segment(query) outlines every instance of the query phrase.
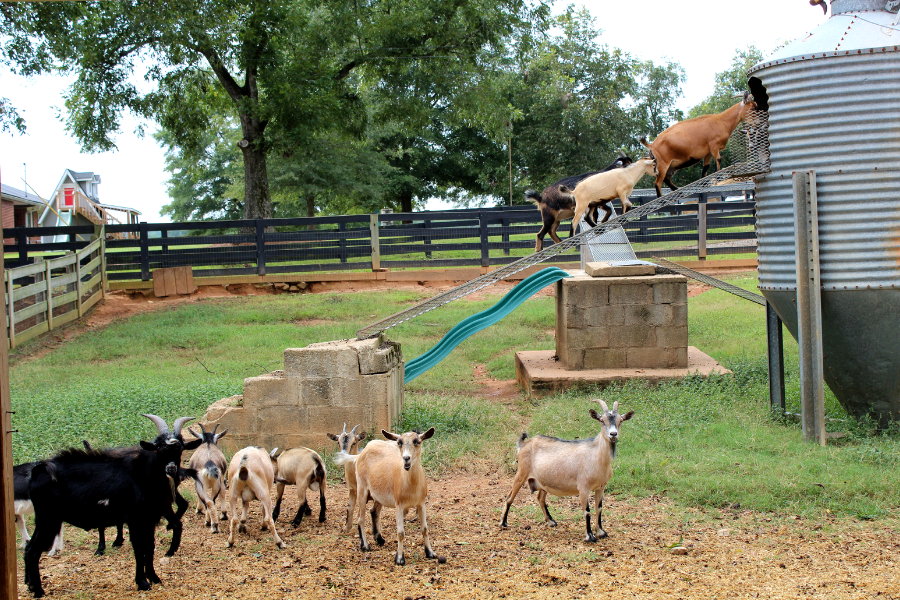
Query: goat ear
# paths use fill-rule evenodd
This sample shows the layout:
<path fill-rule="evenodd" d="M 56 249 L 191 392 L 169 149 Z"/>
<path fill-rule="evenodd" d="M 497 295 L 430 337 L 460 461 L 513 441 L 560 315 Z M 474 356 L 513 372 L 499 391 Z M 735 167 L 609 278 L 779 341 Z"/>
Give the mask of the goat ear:
<path fill-rule="evenodd" d="M 420 439 L 424 441 L 430 438 L 434 435 L 435 431 L 435 427 L 432 427 L 429 429 L 424 433 L 420 435 Z"/>
<path fill-rule="evenodd" d="M 601 420 L 601 415 L 599 415 L 595 409 L 590 409 L 589 413 L 592 418 L 595 419 L 599 421 Z"/>
<path fill-rule="evenodd" d="M 741 104 L 743 105 L 747 103 L 749 98 L 749 93 L 748 91 L 744 91 Z"/>
<path fill-rule="evenodd" d="M 144 441 L 140 441 L 140 447 L 144 450 L 154 452 L 156 451 L 156 446 L 153 444 L 149 442 Z"/>
<path fill-rule="evenodd" d="M 195 439 L 184 444 L 184 450 L 192 450 L 197 448 L 203 443 L 203 439 Z"/>
<path fill-rule="evenodd" d="M 361 441 L 367 438 L 367 432 L 363 431 L 359 432 L 356 436 L 357 441 Z"/>
<path fill-rule="evenodd" d="M 337 435 L 330 433 L 328 433 L 326 434 L 328 438 L 334 441 L 339 441 L 339 439 Z"/>
<path fill-rule="evenodd" d="M 382 433 L 385 438 L 391 440 L 396 441 L 400 438 L 399 437 L 398 435 L 387 431 L 383 429 L 381 431 Z"/>
<path fill-rule="evenodd" d="M 632 410 L 627 413 L 626 414 L 621 416 L 621 420 L 624 422 L 630 419 L 634 416 L 635 412 L 635 411 Z"/>

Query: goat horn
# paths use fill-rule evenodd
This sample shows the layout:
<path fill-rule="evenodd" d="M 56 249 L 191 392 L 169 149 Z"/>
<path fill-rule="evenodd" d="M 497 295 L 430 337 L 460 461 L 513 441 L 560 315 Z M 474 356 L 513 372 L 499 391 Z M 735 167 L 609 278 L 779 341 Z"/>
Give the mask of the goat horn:
<path fill-rule="evenodd" d="M 618 401 L 615 401 L 613 407 L 613 411 L 611 412 L 617 412 L 618 405 Z"/>
<path fill-rule="evenodd" d="M 351 435 L 355 435 L 355 434 L 357 430 L 360 426 L 359 423 L 357 426 L 353 427 L 353 428 L 350 433 Z"/>
<path fill-rule="evenodd" d="M 213 436 L 215 435 L 217 430 L 219 426 L 219 423 L 216 423 L 213 430 L 212 431 Z M 201 423 L 201 427 L 202 429 L 202 425 Z"/>
<path fill-rule="evenodd" d="M 347 433 L 346 430 L 346 422 L 344 422 L 343 427 L 342 434 Z"/>
<path fill-rule="evenodd" d="M 167 423 L 160 417 L 156 415 L 150 414 L 142 414 L 141 416 L 148 418 L 156 424 L 158 431 L 160 435 L 167 435 L 169 432 Z"/>
<path fill-rule="evenodd" d="M 203 434 L 206 434 L 207 432 L 204 427 L 202 423 L 203 422 L 201 422 L 197 424 Z M 190 427 L 189 430 L 190 432 Z"/>
<path fill-rule="evenodd" d="M 599 403 L 605 412 L 609 412 L 609 410 L 607 404 L 601 399 L 596 399 L 594 401 Z"/>
<path fill-rule="evenodd" d="M 173 425 L 173 435 L 180 435 L 183 426 L 186 422 L 196 419 L 193 417 L 181 417 L 176 419 Z"/>
<path fill-rule="evenodd" d="M 270 458 L 274 458 L 277 451 L 278 451 L 278 447 L 276 447 L 269 453 Z"/>

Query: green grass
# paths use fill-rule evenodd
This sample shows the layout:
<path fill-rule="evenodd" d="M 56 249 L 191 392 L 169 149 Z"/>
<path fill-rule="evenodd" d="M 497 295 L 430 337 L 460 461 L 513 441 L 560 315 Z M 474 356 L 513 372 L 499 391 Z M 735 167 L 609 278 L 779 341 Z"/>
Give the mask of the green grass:
<path fill-rule="evenodd" d="M 553 349 L 554 301 L 549 297 L 533 297 L 498 324 L 466 340 L 439 365 L 407 386 L 404 412 L 397 430 L 437 428 L 424 453 L 426 469 L 435 475 L 455 469 L 515 471 L 515 437 L 520 430 L 572 438 L 596 435 L 598 425 L 587 414 L 599 396 L 637 414 L 623 426 L 614 476 L 608 490 L 626 499 L 662 495 L 684 509 L 734 506 L 771 513 L 810 516 L 831 514 L 860 519 L 884 519 L 899 508 L 893 474 L 900 465 L 900 435 L 850 421 L 829 390 L 825 395 L 829 429 L 849 434 L 823 448 L 803 442 L 799 425 L 773 416 L 768 407 L 764 312 L 762 307 L 713 289 L 689 300 L 689 340 L 733 371 L 734 376 L 694 377 L 652 388 L 637 381 L 600 390 L 576 390 L 536 400 L 521 398 L 500 402 L 485 397 L 473 371 L 482 365 L 491 378 L 513 379 L 513 353 L 521 349 Z M 141 315 L 77 337 L 40 358 L 24 360 L 33 344 L 13 352 L 11 374 L 15 434 L 14 455 L 17 462 L 40 457 L 86 439 L 97 445 L 132 444 L 153 435 L 153 425 L 137 413 L 153 412 L 170 420 L 181 415 L 201 416 L 209 404 L 242 391 L 242 379 L 281 367 L 283 349 L 353 336 L 357 329 L 424 298 L 426 293 L 396 291 L 373 294 L 314 294 L 214 299 Z M 456 302 L 388 331 L 391 339 L 400 342 L 407 361 L 424 352 L 458 321 L 497 302 L 499 295 Z M 785 346 L 788 411 L 799 412 L 797 346 L 786 333 Z M 730 282 L 750 290 L 757 288 L 755 276 L 730 277 Z"/>

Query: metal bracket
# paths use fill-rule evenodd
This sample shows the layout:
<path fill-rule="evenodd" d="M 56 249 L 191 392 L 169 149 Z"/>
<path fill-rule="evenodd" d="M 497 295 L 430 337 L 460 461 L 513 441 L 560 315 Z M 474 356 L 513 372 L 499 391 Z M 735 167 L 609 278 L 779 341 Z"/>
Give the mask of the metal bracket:
<path fill-rule="evenodd" d="M 887 0 L 885 7 L 885 11 L 893 13 L 898 13 L 900 10 L 900 0 Z"/>

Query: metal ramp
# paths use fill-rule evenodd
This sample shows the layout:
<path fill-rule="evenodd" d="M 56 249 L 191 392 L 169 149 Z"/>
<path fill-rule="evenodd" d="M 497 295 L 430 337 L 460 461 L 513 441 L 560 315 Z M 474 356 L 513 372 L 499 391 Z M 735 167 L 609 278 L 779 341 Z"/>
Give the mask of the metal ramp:
<path fill-rule="evenodd" d="M 373 337 L 388 329 L 487 287 L 510 276 L 548 260 L 582 244 L 588 244 L 606 234 L 620 228 L 625 224 L 656 212 L 665 207 L 677 203 L 694 194 L 705 191 L 721 182 L 750 178 L 770 171 L 767 115 L 766 111 L 753 111 L 747 115 L 744 129 L 736 129 L 728 143 L 735 154 L 744 160 L 644 204 L 593 228 L 579 233 L 563 240 L 559 243 L 506 265 L 363 328 L 356 333 L 358 339 Z"/>
<path fill-rule="evenodd" d="M 688 268 L 663 258 L 653 257 L 652 261 L 664 269 L 696 280 L 763 306 L 767 305 L 764 297 L 739 287 L 694 270 Z"/>

